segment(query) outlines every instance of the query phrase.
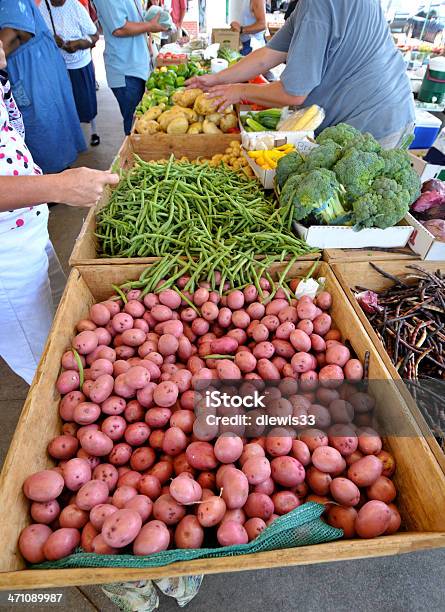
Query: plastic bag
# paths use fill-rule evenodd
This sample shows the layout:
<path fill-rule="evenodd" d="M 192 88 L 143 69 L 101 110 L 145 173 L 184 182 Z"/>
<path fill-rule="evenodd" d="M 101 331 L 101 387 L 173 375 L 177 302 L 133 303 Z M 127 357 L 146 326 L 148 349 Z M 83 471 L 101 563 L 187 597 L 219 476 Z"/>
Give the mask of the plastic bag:
<path fill-rule="evenodd" d="M 280 122 L 278 123 L 277 130 L 282 131 L 314 131 L 321 125 L 325 117 L 325 113 L 323 109 L 317 105 L 313 105 L 309 107 L 299 109 L 296 111 L 290 111 L 289 107 L 284 108 L 282 114 Z"/>
<path fill-rule="evenodd" d="M 172 29 L 173 23 L 170 15 L 168 11 L 164 10 L 161 6 L 152 5 L 148 10 L 144 12 L 144 21 L 150 21 L 155 18 L 160 14 L 159 22 L 161 26 L 167 27 L 168 29 Z"/>

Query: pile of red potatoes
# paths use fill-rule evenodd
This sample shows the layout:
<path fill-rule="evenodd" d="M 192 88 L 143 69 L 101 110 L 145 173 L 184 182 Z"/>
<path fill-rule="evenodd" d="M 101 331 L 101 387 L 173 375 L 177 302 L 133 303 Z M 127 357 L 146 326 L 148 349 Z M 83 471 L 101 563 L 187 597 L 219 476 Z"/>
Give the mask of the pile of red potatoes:
<path fill-rule="evenodd" d="M 28 476 L 22 488 L 30 502 L 31 524 L 23 530 L 18 541 L 21 554 L 31 564 L 60 559 L 81 546 L 85 552 L 108 554 L 129 553 L 147 555 L 171 548 L 199 548 L 203 546 L 244 544 L 256 538 L 272 521 L 310 500 L 326 505 L 323 519 L 330 525 L 343 529 L 345 537 L 370 538 L 398 531 L 402 520 L 394 503 L 396 490 L 391 478 L 396 468 L 393 456 L 382 448 L 382 438 L 371 428 L 374 399 L 359 388 L 364 369 L 344 343 L 329 314 L 333 297 L 325 291 L 295 299 L 279 288 L 272 297 L 269 281 L 261 277 L 261 296 L 253 285 L 221 295 L 204 283 L 192 294 L 183 290 L 188 278 L 179 278 L 176 287 L 142 296 L 139 290 L 128 291 L 125 302 L 117 296 L 91 307 L 88 319 L 79 321 L 71 348 L 64 353 L 57 388 L 62 396 L 59 407 L 63 432 L 48 444 L 48 453 L 59 465 Z M 248 414 L 250 423 L 208 420 L 218 412 L 207 404 L 206 392 L 223 385 L 244 397 L 254 389 L 262 393 L 267 408 L 226 407 L 219 414 L 230 417 Z M 294 420 L 289 424 L 267 428 L 258 416 Z M 299 279 L 290 282 L 292 293 L 298 285 Z"/>

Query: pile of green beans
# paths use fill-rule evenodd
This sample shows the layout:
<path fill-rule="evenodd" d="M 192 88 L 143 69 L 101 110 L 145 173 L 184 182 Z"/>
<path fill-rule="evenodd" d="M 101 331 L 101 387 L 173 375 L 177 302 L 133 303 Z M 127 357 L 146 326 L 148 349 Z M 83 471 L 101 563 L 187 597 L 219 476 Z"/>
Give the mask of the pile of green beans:
<path fill-rule="evenodd" d="M 113 286 L 116 292 L 125 302 L 126 298 L 125 293 L 130 290 L 135 289 L 141 290 L 141 297 L 152 292 L 157 293 L 170 288 L 176 291 L 188 305 L 198 312 L 197 308 L 177 286 L 178 279 L 185 276 L 188 280 L 184 287 L 184 291 L 192 293 L 199 287 L 201 282 L 205 281 L 209 283 L 211 289 L 222 294 L 233 289 L 242 289 L 248 285 L 254 284 L 260 296 L 264 296 L 260 283 L 260 278 L 265 277 L 272 287 L 267 302 L 273 299 L 278 288 L 282 288 L 290 301 L 292 292 L 286 282 L 287 274 L 298 259 L 298 254 L 291 257 L 275 281 L 271 277 L 268 269 L 273 263 L 277 263 L 277 256 L 267 256 L 260 260 L 251 258 L 238 257 L 233 263 L 232 258 L 226 259 L 216 254 L 211 258 L 185 258 L 178 255 L 168 255 L 144 270 L 138 280 L 128 281 L 119 287 Z M 311 276 L 318 262 L 315 261 L 307 277 Z"/>
<path fill-rule="evenodd" d="M 211 276 L 211 270 L 224 270 L 228 281 L 232 281 L 239 273 L 241 282 L 251 261 L 258 255 L 275 255 L 273 261 L 282 260 L 288 255 L 299 256 L 316 251 L 292 233 L 292 207 L 278 208 L 273 196 L 267 196 L 257 182 L 232 171 L 223 165 L 217 167 L 189 162 L 176 162 L 173 157 L 167 162 L 146 162 L 137 157 L 134 167 L 123 175 L 120 183 L 111 196 L 109 203 L 98 213 L 96 234 L 99 244 L 99 254 L 103 257 L 139 257 L 175 255 L 189 262 L 196 260 L 201 268 L 195 275 Z"/>

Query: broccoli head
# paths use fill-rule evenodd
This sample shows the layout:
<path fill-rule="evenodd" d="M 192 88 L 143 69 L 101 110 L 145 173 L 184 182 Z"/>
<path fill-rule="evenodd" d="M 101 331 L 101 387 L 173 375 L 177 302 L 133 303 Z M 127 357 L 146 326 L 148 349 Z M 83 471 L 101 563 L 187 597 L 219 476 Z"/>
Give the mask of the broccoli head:
<path fill-rule="evenodd" d="M 410 193 L 394 180 L 386 177 L 378 177 L 373 182 L 369 191 L 357 199 L 353 203 L 353 219 L 355 224 L 354 229 L 357 230 L 374 227 L 382 229 L 394 226 L 405 216 L 409 209 L 410 201 Z"/>
<path fill-rule="evenodd" d="M 331 169 L 340 158 L 342 153 L 342 147 L 332 140 L 326 139 L 323 143 L 318 146 L 313 148 L 306 157 L 305 165 L 304 166 L 306 170 L 310 170 L 318 168 L 322 168 Z"/>
<path fill-rule="evenodd" d="M 299 175 L 293 175 L 286 182 L 281 192 L 280 200 L 281 206 L 293 205 L 294 211 L 294 220 L 315 219 L 316 222 L 323 224 L 338 224 L 346 222 L 349 218 L 348 212 L 343 205 L 344 188 L 338 182 L 333 172 L 326 169 L 316 169 Z"/>
<path fill-rule="evenodd" d="M 415 171 L 412 167 L 409 157 L 406 151 L 399 149 L 394 149 L 381 152 L 381 156 L 385 164 L 383 175 L 394 180 L 410 193 L 410 204 L 416 200 L 420 196 L 421 183 L 420 179 Z"/>
<path fill-rule="evenodd" d="M 281 189 L 286 182 L 289 177 L 293 174 L 297 174 L 302 171 L 305 159 L 299 152 L 295 151 L 290 153 L 279 159 L 276 170 L 276 180 Z"/>
<path fill-rule="evenodd" d="M 353 200 L 363 195 L 368 191 L 373 179 L 381 173 L 384 167 L 384 162 L 376 153 L 370 152 L 365 152 L 354 149 L 348 149 L 344 156 L 337 162 L 333 168 L 338 180 L 346 189 L 349 200 Z"/>
<path fill-rule="evenodd" d="M 343 147 L 347 146 L 350 142 L 361 135 L 361 132 L 355 128 L 345 123 L 340 123 L 334 126 L 331 126 L 325 129 L 317 136 L 316 141 L 318 144 L 322 144 L 327 140 L 332 140 Z"/>
<path fill-rule="evenodd" d="M 362 151 L 367 152 L 372 152 L 380 154 L 382 152 L 382 148 L 380 144 L 370 133 L 367 132 L 359 135 L 347 144 L 345 148 L 349 149 L 352 148 Z"/>

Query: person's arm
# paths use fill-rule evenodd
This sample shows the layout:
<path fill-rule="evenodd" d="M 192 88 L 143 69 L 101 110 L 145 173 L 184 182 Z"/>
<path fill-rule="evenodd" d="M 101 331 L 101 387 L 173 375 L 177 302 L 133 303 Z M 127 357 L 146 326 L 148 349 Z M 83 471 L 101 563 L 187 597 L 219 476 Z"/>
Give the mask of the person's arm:
<path fill-rule="evenodd" d="M 69 53 L 73 53 L 79 50 L 83 50 L 93 48 L 96 44 L 100 36 L 97 33 L 91 36 L 91 40 L 83 39 L 74 40 L 63 43 L 62 49 Z"/>
<path fill-rule="evenodd" d="M 217 85 L 223 85 L 231 83 L 238 83 L 250 80 L 259 74 L 262 74 L 286 61 L 287 53 L 271 49 L 267 47 L 263 47 L 254 51 L 229 68 L 216 74 L 205 75 L 198 77 L 194 77 L 186 82 L 189 87 L 198 87 L 206 90 Z"/>
<path fill-rule="evenodd" d="M 304 102 L 307 96 L 295 96 L 288 93 L 281 82 L 278 81 L 273 83 L 262 85 L 243 83 L 217 86 L 210 89 L 209 97 L 219 99 L 218 112 L 222 112 L 229 106 L 240 102 L 241 100 L 246 99 L 253 103 L 268 107 L 301 106 Z"/>
<path fill-rule="evenodd" d="M 146 33 L 166 31 L 167 28 L 159 24 L 160 14 L 159 12 L 155 18 L 149 21 L 145 22 L 134 22 L 126 21 L 122 27 L 116 29 L 112 32 L 113 36 L 120 37 L 128 37 L 137 36 Z"/>
<path fill-rule="evenodd" d="M 265 4 L 264 0 L 251 0 L 251 9 L 254 16 L 256 20 L 253 24 L 246 26 L 242 26 L 239 22 L 235 21 L 231 23 L 231 29 L 238 32 L 242 29 L 242 34 L 255 34 L 262 31 L 266 30 L 266 17 Z"/>
<path fill-rule="evenodd" d="M 3 44 L 3 48 L 7 57 L 13 52 L 20 46 L 22 42 L 18 31 L 14 29 L 6 27 L 0 30 L 0 40 Z"/>
<path fill-rule="evenodd" d="M 62 203 L 78 207 L 90 207 L 95 205 L 102 195 L 106 185 L 116 185 L 119 181 L 119 176 L 106 171 L 101 171 L 84 168 L 78 168 L 65 171 L 59 174 L 49 175 L 23 176 L 0 176 L 0 212 L 19 209 L 48 202 Z"/>

